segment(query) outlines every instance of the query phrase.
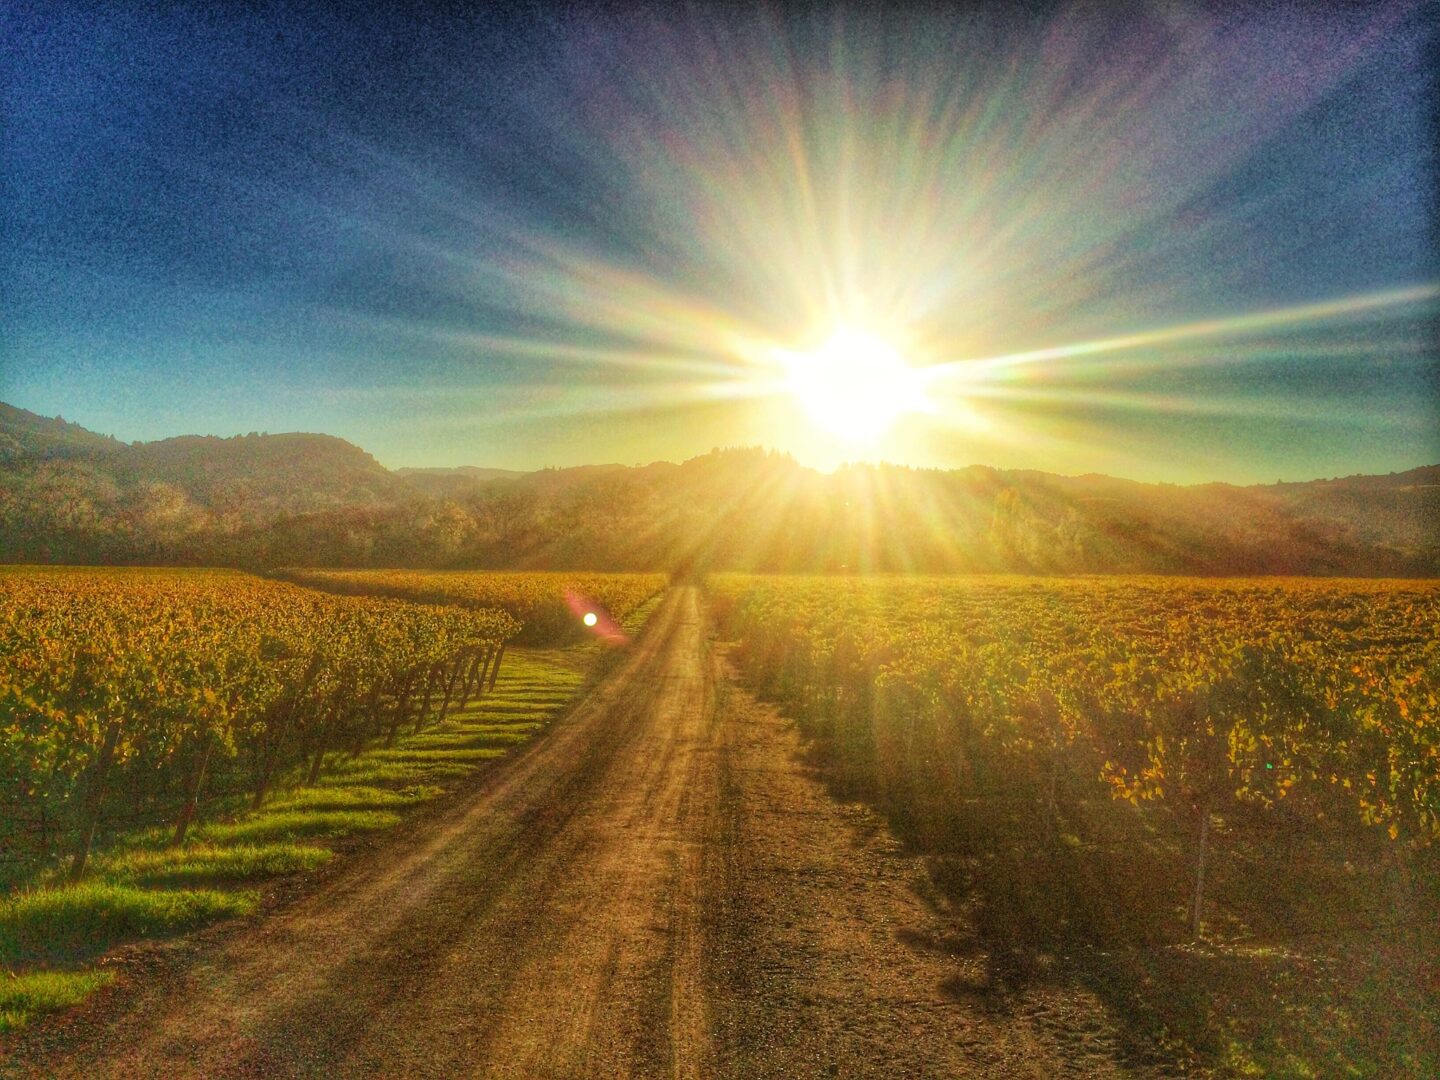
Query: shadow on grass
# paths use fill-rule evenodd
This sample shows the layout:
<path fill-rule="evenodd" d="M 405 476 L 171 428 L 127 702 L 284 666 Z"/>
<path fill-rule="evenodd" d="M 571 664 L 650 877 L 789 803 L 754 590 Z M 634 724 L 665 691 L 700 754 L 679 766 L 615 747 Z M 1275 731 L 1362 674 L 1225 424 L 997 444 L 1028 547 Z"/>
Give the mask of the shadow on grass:
<path fill-rule="evenodd" d="M 184 847 L 153 851 L 131 851 L 106 860 L 96 869 L 103 879 L 124 885 L 169 888 L 227 885 L 313 869 L 326 863 L 334 854 L 327 848 L 298 843 L 240 844 L 226 847 L 197 842 Z"/>
<path fill-rule="evenodd" d="M 1072 980 L 1094 991 L 1120 1025 L 1120 1050 L 1127 1063 L 1140 1067 L 1164 1060 L 1201 1063 L 1230 1075 L 1276 1077 L 1373 1076 L 1428 1078 L 1440 1075 L 1440 1050 L 1435 1041 L 1435 1018 L 1440 1015 L 1440 987 L 1425 984 L 1424 958 L 1437 954 L 1434 894 L 1420 905 L 1430 912 L 1428 935 L 1411 926 L 1396 936 L 1396 909 L 1375 901 L 1394 887 L 1378 869 L 1362 876 L 1370 911 L 1353 903 L 1355 890 L 1335 890 L 1324 865 L 1291 865 L 1285 874 L 1253 874 L 1234 843 L 1216 853 L 1209 911 L 1234 934 L 1263 926 L 1282 933 L 1264 942 L 1249 934 L 1190 944 L 1183 930 L 1182 908 L 1189 882 L 1180 845 L 1138 841 L 1128 850 L 1025 846 L 1013 837 L 996 837 L 998 850 L 967 855 L 931 855 L 932 880 L 952 904 L 971 914 L 976 935 L 987 956 L 986 993 L 1008 996 L 1037 981 Z"/>
<path fill-rule="evenodd" d="M 87 882 L 69 886 L 24 893 L 0 903 L 0 964 L 10 965 L 75 963 L 96 956 L 110 947 L 127 941 L 175 935 L 218 918 L 251 913 L 258 903 L 254 893 L 207 890 L 152 890 L 98 882 Z"/>
<path fill-rule="evenodd" d="M 319 811 L 330 810 L 390 809 L 410 806 L 443 795 L 443 789 L 437 786 L 414 785 L 398 789 L 392 789 L 361 785 L 342 787 L 315 787 L 295 789 L 278 797 L 266 805 L 269 811 L 288 811 L 302 809 Z"/>
<path fill-rule="evenodd" d="M 265 811 L 228 823 L 206 823 L 195 830 L 195 839 L 203 843 L 218 844 L 236 843 L 249 844 L 304 838 L 338 838 L 356 833 L 393 827 L 401 821 L 399 813 L 388 810 L 316 810 L 308 809 Z"/>

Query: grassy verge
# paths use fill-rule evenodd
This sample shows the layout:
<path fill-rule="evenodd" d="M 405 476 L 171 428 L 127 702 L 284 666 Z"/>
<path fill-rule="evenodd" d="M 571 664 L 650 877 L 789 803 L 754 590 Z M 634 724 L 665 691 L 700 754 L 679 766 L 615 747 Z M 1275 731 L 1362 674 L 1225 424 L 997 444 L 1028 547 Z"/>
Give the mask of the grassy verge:
<path fill-rule="evenodd" d="M 333 854 L 329 849 L 310 844 L 290 843 L 251 844 L 245 843 L 223 844 L 196 842 L 177 849 L 157 850 L 140 849 L 115 855 L 102 862 L 100 876 L 105 880 L 138 887 L 185 888 L 220 886 L 312 869 L 326 863 Z"/>
<path fill-rule="evenodd" d="M 241 891 L 144 889 L 100 881 L 87 881 L 60 888 L 31 890 L 0 904 L 0 961 L 9 966 L 71 962 L 88 959 L 113 945 L 133 940 L 172 935 L 217 918 L 254 911 L 255 894 Z"/>
<path fill-rule="evenodd" d="M 113 981 L 113 973 L 101 970 L 78 972 L 43 971 L 13 975 L 0 981 L 0 1035 L 22 1028 L 32 1017 L 65 1009 L 77 1004 L 90 994 Z"/>
<path fill-rule="evenodd" d="M 258 904 L 257 885 L 287 875 L 313 870 L 334 858 L 336 844 L 347 836 L 390 828 L 402 820 L 406 810 L 441 796 L 459 781 L 528 740 L 571 703 L 611 662 L 607 650 L 595 642 L 559 649 L 511 649 L 492 693 L 431 729 L 357 756 L 335 755 L 315 785 L 278 791 L 263 808 L 198 822 L 185 846 L 167 847 L 169 828 L 140 830 L 111 838 L 98 849 L 84 882 L 64 883 L 57 868 L 42 873 L 0 903 L 0 1034 L 21 1029 L 37 1016 L 70 1007 L 114 979 L 110 971 L 92 966 L 110 949 L 125 943 L 174 936 L 218 919 L 254 912 Z M 659 602 L 657 598 L 626 619 L 626 631 L 637 632 Z"/>

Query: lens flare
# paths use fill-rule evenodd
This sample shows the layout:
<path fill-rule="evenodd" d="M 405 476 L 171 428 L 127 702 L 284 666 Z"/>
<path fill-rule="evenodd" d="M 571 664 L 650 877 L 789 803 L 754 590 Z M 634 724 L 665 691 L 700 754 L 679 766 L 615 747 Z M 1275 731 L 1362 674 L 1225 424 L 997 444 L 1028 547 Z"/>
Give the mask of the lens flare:
<path fill-rule="evenodd" d="M 583 623 L 586 627 L 593 628 L 598 623 L 598 616 L 593 612 L 587 612 L 583 617 Z"/>

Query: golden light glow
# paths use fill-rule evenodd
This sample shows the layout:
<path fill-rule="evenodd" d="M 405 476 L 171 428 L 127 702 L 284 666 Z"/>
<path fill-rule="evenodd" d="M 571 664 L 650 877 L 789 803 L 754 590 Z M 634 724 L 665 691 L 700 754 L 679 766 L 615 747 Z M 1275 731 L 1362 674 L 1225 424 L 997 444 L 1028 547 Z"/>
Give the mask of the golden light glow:
<path fill-rule="evenodd" d="M 583 622 L 586 627 L 594 627 L 598 621 L 597 615 L 593 612 L 587 612 L 583 617 Z"/>
<path fill-rule="evenodd" d="M 466 389 L 404 376 L 361 391 L 376 410 L 424 401 L 433 439 L 452 440 L 465 431 L 515 454 L 640 461 L 702 453 L 707 447 L 765 445 L 821 470 L 868 459 L 944 468 L 969 463 L 1209 480 L 1227 459 L 1242 473 L 1313 467 L 1269 465 L 1279 443 L 1255 419 L 1305 425 L 1295 455 L 1323 454 L 1319 440 L 1338 406 L 1330 373 L 1384 364 L 1409 372 L 1429 350 L 1422 328 L 1440 300 L 1437 282 L 1308 296 L 1309 281 L 1270 272 L 1255 239 L 1260 198 L 1228 205 L 1226 178 L 1355 70 L 1366 49 L 1299 23 L 1276 25 L 1243 42 L 1225 20 L 1165 15 L 1117 22 L 1111 52 L 1132 35 L 1137 63 L 1084 64 L 1104 23 L 1070 12 L 1043 41 L 977 31 L 985 20 L 848 18 L 793 24 L 763 7 L 751 20 L 669 19 L 614 37 L 616 84 L 588 85 L 576 109 L 548 109 L 535 120 L 626 209 L 615 225 L 576 228 L 500 198 L 476 205 L 481 189 L 467 181 L 448 188 L 427 171 L 370 149 L 381 175 L 401 175 L 399 192 L 466 226 L 402 237 L 461 296 L 484 300 L 473 315 L 420 321 L 327 309 L 371 332 L 420 338 L 425 354 L 473 356 L 478 376 Z M 1305 71 L 1259 79 L 1260 57 L 1307 57 Z M 1217 278 L 1211 262 L 1232 245 L 1250 259 Z M 1235 310 L 1236 282 L 1255 273 L 1255 308 Z M 1225 420 L 1238 440 L 1217 451 L 1209 417 Z M 1368 407 L 1353 423 L 1392 424 Z M 586 50 L 574 70 L 596 66 Z"/>
<path fill-rule="evenodd" d="M 815 351 L 782 354 L 787 386 L 811 421 L 828 433 L 853 442 L 870 442 L 882 435 L 905 413 L 930 411 L 918 373 L 907 364 L 896 348 L 873 334 L 841 328 Z"/>

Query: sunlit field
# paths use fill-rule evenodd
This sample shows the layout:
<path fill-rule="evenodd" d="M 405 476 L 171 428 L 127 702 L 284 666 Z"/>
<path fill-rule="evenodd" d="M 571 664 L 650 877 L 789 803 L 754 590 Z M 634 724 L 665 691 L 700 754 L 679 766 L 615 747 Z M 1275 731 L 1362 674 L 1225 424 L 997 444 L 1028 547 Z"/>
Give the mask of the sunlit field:
<path fill-rule="evenodd" d="M 278 575 L 299 584 L 334 593 L 391 597 L 421 603 L 504 610 L 520 623 L 516 641 L 549 644 L 581 638 L 588 629 L 592 635 L 622 636 L 620 625 L 631 613 L 662 591 L 668 578 L 663 574 L 542 573 L 506 573 L 461 571 L 348 570 L 281 570 Z"/>
<path fill-rule="evenodd" d="M 842 796 L 874 802 L 904 838 L 931 856 L 935 881 L 950 903 L 972 910 L 1001 963 L 1014 964 L 1018 981 L 1043 980 L 1049 965 L 1073 965 L 1135 1023 L 1133 1036 L 1259 1075 L 1420 1075 L 1440 1066 L 1433 1041 L 1440 905 L 1440 722 L 1435 691 L 1440 682 L 1440 585 L 1433 582 L 1281 579 L 804 577 L 731 576 L 712 578 L 715 608 L 744 675 L 798 719 L 824 757 L 826 773 Z"/>

